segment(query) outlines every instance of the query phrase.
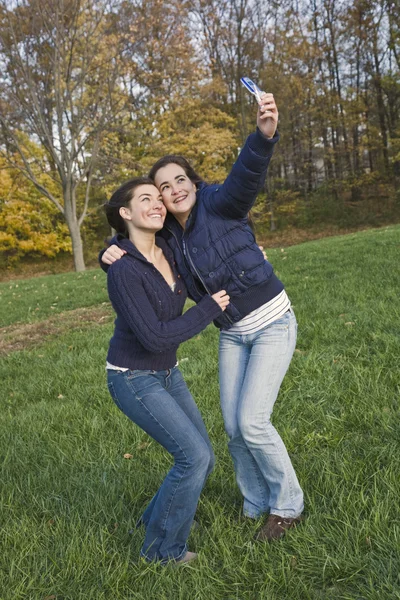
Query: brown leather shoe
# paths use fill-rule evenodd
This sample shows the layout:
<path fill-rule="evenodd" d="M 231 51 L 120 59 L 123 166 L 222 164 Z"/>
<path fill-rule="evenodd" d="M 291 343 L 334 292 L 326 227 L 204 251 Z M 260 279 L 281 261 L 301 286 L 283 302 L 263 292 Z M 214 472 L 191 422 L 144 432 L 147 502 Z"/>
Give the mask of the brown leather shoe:
<path fill-rule="evenodd" d="M 271 541 L 278 540 L 284 536 L 287 530 L 295 527 L 305 519 L 301 516 L 293 518 L 282 517 L 274 514 L 270 514 L 265 524 L 258 532 L 255 537 L 256 540 L 261 541 Z"/>

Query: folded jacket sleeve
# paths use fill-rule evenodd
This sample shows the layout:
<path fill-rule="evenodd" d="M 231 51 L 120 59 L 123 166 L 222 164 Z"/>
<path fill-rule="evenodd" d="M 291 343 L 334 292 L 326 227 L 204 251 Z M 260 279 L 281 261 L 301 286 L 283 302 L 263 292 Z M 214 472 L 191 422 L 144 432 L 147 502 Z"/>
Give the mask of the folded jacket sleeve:
<path fill-rule="evenodd" d="M 102 257 L 106 250 L 105 248 L 101 250 L 98 256 L 98 260 L 101 268 L 105 273 L 107 273 L 110 266 L 111 265 L 106 264 L 103 262 L 102 261 Z"/>
<path fill-rule="evenodd" d="M 109 268 L 111 265 L 106 264 L 102 261 L 102 257 L 103 255 L 110 246 L 115 245 L 119 246 L 118 239 L 118 234 L 112 237 L 108 244 L 108 247 L 103 249 L 99 252 L 98 259 L 101 269 L 106 273 L 107 273 Z"/>
<path fill-rule="evenodd" d="M 266 138 L 258 129 L 248 137 L 244 146 L 224 183 L 219 186 L 208 186 L 204 191 L 204 201 L 209 212 L 225 218 L 233 219 L 246 218 L 255 201 L 264 184 L 269 163 L 276 143 L 279 139 L 278 133 L 271 139 Z"/>
<path fill-rule="evenodd" d="M 221 314 L 222 310 L 211 296 L 206 296 L 195 306 L 189 309 L 182 315 L 172 320 L 165 322 L 159 320 L 150 302 L 142 283 L 141 275 L 126 261 L 122 260 L 114 263 L 108 272 L 108 290 L 110 299 L 116 312 L 122 316 L 144 347 L 151 352 L 161 352 L 169 350 L 172 346 L 176 346 L 197 334 Z"/>

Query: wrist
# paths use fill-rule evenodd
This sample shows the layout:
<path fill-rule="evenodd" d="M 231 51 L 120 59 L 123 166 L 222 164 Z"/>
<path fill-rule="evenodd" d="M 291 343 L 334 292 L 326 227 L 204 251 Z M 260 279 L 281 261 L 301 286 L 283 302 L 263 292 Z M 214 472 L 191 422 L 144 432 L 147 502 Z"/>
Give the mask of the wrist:
<path fill-rule="evenodd" d="M 257 124 L 257 129 L 261 136 L 265 139 L 269 141 L 275 138 L 275 136 L 279 135 L 276 129 L 274 133 L 274 134 L 270 136 L 263 132 Z"/>
<path fill-rule="evenodd" d="M 257 127 L 255 132 L 251 134 L 248 139 L 250 148 L 257 154 L 261 156 L 268 156 L 272 154 L 275 145 L 279 139 L 279 134 L 277 130 L 273 137 L 269 139 L 262 133 L 258 127 Z"/>

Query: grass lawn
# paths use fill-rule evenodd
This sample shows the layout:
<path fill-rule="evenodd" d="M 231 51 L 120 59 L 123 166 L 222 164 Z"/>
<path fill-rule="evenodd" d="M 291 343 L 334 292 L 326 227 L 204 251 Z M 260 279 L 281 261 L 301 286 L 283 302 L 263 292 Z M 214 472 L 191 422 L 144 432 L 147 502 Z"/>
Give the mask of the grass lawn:
<path fill-rule="evenodd" d="M 10 347 L 1 359 L 0 424 L 0 600 L 387 600 L 400 599 L 400 420 L 399 416 L 400 360 L 400 226 L 394 226 L 267 251 L 268 257 L 285 283 L 299 322 L 297 349 L 274 411 L 274 422 L 285 441 L 305 493 L 306 522 L 280 542 L 270 545 L 252 541 L 259 524 L 241 517 L 241 500 L 235 481 L 219 407 L 217 375 L 217 331 L 213 326 L 180 347 L 181 368 L 205 419 L 218 461 L 202 495 L 196 518 L 200 526 L 191 535 L 190 548 L 199 552 L 199 561 L 178 569 L 146 564 L 138 559 L 144 531 L 134 529 L 134 522 L 161 481 L 171 463 L 167 454 L 114 407 L 106 387 L 104 361 L 112 324 L 106 302 L 105 277 L 99 269 L 80 274 L 64 274 L 0 284 L 0 322 Z M 20 339 L 13 352 L 12 337 L 25 328 L 30 332 L 25 349 Z"/>

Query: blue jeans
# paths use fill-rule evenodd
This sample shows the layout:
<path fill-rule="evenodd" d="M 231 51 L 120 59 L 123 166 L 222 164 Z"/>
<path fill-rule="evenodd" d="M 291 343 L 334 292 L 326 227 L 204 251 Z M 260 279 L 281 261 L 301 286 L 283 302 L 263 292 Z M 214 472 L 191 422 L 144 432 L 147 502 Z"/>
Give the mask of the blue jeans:
<path fill-rule="evenodd" d="M 174 464 L 166 476 L 162 484 L 146 509 L 140 520 L 145 526 L 146 532 L 141 554 L 147 561 L 158 561 L 165 563 L 170 560 L 178 560 L 184 557 L 187 551 L 187 541 L 201 491 L 207 477 L 214 465 L 215 457 L 202 418 L 178 368 L 160 371 L 130 370 L 125 372 L 108 370 L 108 387 L 111 395 L 119 409 L 167 450 L 174 457 Z"/>
<path fill-rule="evenodd" d="M 295 349 L 297 326 L 295 315 L 291 309 L 279 319 L 254 334 L 242 335 L 228 331 L 221 331 L 219 354 L 221 406 L 229 441 L 228 445 L 234 464 L 238 486 L 244 497 L 244 514 L 255 519 L 265 512 L 291 518 L 299 516 L 303 510 L 303 494 L 285 446 L 282 440 L 270 420 L 279 389 Z"/>

